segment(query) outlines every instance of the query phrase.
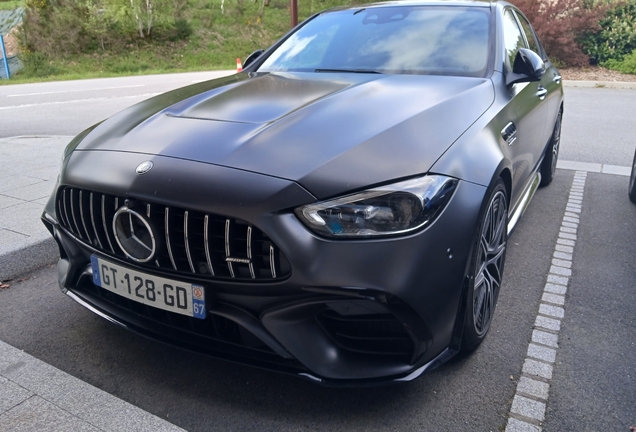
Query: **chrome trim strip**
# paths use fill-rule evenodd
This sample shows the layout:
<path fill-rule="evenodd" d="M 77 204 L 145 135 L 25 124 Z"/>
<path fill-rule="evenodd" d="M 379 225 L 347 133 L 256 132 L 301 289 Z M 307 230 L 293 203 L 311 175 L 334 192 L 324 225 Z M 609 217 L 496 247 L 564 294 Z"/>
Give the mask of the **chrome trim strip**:
<path fill-rule="evenodd" d="M 189 212 L 185 210 L 184 215 L 184 240 L 186 252 L 186 254 L 190 268 L 192 272 L 192 273 L 196 273 L 193 264 L 190 251 L 188 235 L 188 220 Z"/>
<path fill-rule="evenodd" d="M 211 261 L 209 246 L 209 216 L 210 215 L 206 214 L 204 220 L 204 246 L 208 269 L 211 275 L 213 276 L 215 275 Z"/>
<path fill-rule="evenodd" d="M 90 212 L 91 222 L 93 230 L 94 230 L 95 236 L 99 245 L 100 249 L 104 249 L 98 234 L 96 227 L 94 216 L 94 212 L 93 207 L 94 207 L 93 192 L 90 192 L 89 202 Z"/>
<path fill-rule="evenodd" d="M 174 270 L 177 270 L 177 267 L 175 263 L 170 244 L 169 233 L 169 207 L 165 207 L 165 230 L 166 244 L 171 263 L 173 267 Z"/>
<path fill-rule="evenodd" d="M 522 216 L 539 186 L 541 179 L 541 174 L 537 172 L 533 180 L 528 187 L 525 192 L 520 202 L 516 208 L 512 216 L 509 221 L 507 229 L 509 236 L 513 230 L 520 218 Z"/>
<path fill-rule="evenodd" d="M 276 278 L 275 263 L 275 253 L 273 245 L 270 245 L 269 257 L 270 259 L 270 269 L 272 277 L 272 278 Z"/>
<path fill-rule="evenodd" d="M 226 260 L 230 274 L 232 278 L 235 278 L 234 270 L 233 269 L 232 262 L 228 260 L 230 257 L 230 242 L 229 238 L 230 234 L 230 219 L 226 219 L 225 230 L 225 246 Z"/>
<path fill-rule="evenodd" d="M 102 217 L 103 226 L 107 241 L 112 252 L 114 255 L 114 249 L 108 233 L 107 225 L 106 220 L 105 197 L 105 195 L 102 195 L 101 205 Z"/>
<path fill-rule="evenodd" d="M 86 302 L 75 294 L 70 291 L 66 290 L 65 294 L 79 304 L 97 315 L 107 320 L 124 328 L 127 328 L 126 324 L 123 323 L 107 315 Z"/>
<path fill-rule="evenodd" d="M 83 192 L 84 191 L 80 190 L 79 195 L 79 199 L 80 215 L 83 227 L 87 237 L 88 241 L 92 244 L 93 244 L 93 240 L 91 238 L 90 234 L 89 234 L 85 223 L 85 219 L 83 211 Z"/>
<path fill-rule="evenodd" d="M 66 226 L 69 228 L 67 229 L 72 231 L 71 228 L 70 220 L 68 217 L 67 201 L 66 196 L 66 189 L 64 189 L 62 197 L 62 201 L 64 213 L 64 218 L 66 221 Z"/>
<path fill-rule="evenodd" d="M 149 204 L 147 204 L 146 215 L 149 219 L 151 216 L 150 216 L 151 214 L 151 205 Z"/>
<path fill-rule="evenodd" d="M 250 274 L 252 279 L 255 279 L 255 275 L 254 268 L 252 261 L 252 227 L 248 225 L 247 234 L 247 256 L 249 261 L 248 266 L 249 266 Z"/>
<path fill-rule="evenodd" d="M 78 237 L 82 240 L 83 238 L 79 229 L 79 225 L 77 224 L 74 207 L 73 193 L 74 189 L 70 189 L 70 197 L 71 213 L 75 227 L 76 227 Z"/>
<path fill-rule="evenodd" d="M 116 197 L 114 203 L 115 204 L 114 209 L 115 213 L 118 210 L 119 206 L 119 199 L 120 198 Z"/>

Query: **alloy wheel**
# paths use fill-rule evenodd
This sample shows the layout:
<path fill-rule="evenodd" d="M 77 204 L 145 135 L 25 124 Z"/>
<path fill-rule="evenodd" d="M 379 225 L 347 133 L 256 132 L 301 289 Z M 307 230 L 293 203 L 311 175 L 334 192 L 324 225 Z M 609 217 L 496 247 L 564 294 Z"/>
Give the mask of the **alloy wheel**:
<path fill-rule="evenodd" d="M 481 229 L 478 253 L 475 265 L 473 300 L 473 321 L 477 335 L 481 337 L 488 331 L 493 315 L 503 275 L 503 268 L 507 238 L 507 207 L 505 195 L 501 190 L 495 194 L 490 203 Z"/>

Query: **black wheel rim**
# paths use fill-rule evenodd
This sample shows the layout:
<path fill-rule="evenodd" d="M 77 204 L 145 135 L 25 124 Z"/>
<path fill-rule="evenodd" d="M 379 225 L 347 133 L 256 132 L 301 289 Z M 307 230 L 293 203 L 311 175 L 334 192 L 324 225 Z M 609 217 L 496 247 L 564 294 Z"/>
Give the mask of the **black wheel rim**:
<path fill-rule="evenodd" d="M 552 139 L 552 148 L 551 173 L 554 177 L 555 171 L 556 173 L 556 168 L 558 157 L 560 143 L 561 127 L 561 123 L 562 117 L 560 113 L 556 121 Z"/>
<path fill-rule="evenodd" d="M 498 191 L 490 202 L 481 231 L 475 267 L 473 298 L 473 320 L 476 333 L 481 337 L 488 331 L 493 315 L 502 279 L 507 237 L 507 206 L 504 192 Z"/>

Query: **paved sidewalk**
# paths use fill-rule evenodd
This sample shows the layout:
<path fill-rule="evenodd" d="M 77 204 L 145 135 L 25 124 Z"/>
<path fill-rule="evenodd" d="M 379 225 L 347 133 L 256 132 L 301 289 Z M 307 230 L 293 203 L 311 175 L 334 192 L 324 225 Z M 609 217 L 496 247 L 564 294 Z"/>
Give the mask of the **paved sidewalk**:
<path fill-rule="evenodd" d="M 0 139 L 0 159 L 2 163 L 0 174 L 0 281 L 11 279 L 21 274 L 57 260 L 59 256 L 57 248 L 50 235 L 40 220 L 41 213 L 53 189 L 59 171 L 63 149 L 73 137 L 17 137 Z"/>
<path fill-rule="evenodd" d="M 15 432 L 49 431 L 62 432 L 136 431 L 175 432 L 184 430 L 165 421 L 47 364 L 5 343 L 0 340 L 0 430 Z"/>

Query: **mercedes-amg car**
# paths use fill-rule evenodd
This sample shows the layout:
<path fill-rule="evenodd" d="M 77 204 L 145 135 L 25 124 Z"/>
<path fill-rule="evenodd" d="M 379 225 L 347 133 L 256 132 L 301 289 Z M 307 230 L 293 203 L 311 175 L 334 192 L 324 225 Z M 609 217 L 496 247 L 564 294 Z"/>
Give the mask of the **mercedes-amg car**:
<path fill-rule="evenodd" d="M 412 380 L 460 352 L 473 352 L 489 331 L 502 281 L 507 239 L 538 186 L 552 182 L 559 150 L 563 97 L 561 79 L 525 16 L 508 2 L 448 1 L 379 2 L 316 13 L 268 49 L 251 54 L 242 73 L 177 89 L 141 102 L 80 133 L 64 151 L 61 174 L 42 218 L 59 245 L 61 258 L 57 266 L 60 286 L 69 297 L 109 321 L 156 340 L 233 361 L 284 372 L 329 385 L 361 385 Z"/>

